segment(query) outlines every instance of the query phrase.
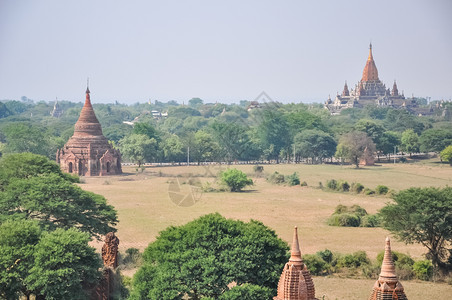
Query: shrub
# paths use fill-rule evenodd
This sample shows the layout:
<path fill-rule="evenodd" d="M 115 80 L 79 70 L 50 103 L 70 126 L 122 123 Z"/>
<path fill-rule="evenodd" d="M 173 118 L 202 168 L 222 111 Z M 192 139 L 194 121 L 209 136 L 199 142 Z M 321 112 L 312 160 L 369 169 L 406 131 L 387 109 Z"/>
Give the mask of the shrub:
<path fill-rule="evenodd" d="M 373 214 L 375 215 L 366 215 L 361 218 L 361 227 L 379 227 L 381 223 L 381 220 L 378 214 Z"/>
<path fill-rule="evenodd" d="M 291 175 L 289 175 L 285 177 L 285 181 L 289 184 L 289 186 L 299 185 L 300 184 L 300 180 L 297 173 L 295 172 Z"/>
<path fill-rule="evenodd" d="M 333 253 L 328 249 L 326 249 L 322 251 L 319 251 L 315 254 L 322 258 L 325 262 L 330 263 L 333 261 Z"/>
<path fill-rule="evenodd" d="M 334 213 L 335 214 L 340 214 L 348 212 L 349 210 L 347 206 L 339 204 L 340 205 L 336 206 Z"/>
<path fill-rule="evenodd" d="M 332 180 L 327 180 L 326 185 L 327 188 L 331 190 L 337 190 L 337 181 L 334 179 L 330 179 Z"/>
<path fill-rule="evenodd" d="M 361 268 L 363 274 L 366 278 L 377 279 L 379 275 L 380 271 L 380 265 L 374 264 L 364 264 L 366 265 L 362 265 Z"/>
<path fill-rule="evenodd" d="M 359 227 L 360 225 L 360 219 L 357 215 L 348 213 L 343 213 L 341 214 L 333 214 L 328 220 L 328 225 L 333 226 L 354 227 Z"/>
<path fill-rule="evenodd" d="M 358 183 L 352 183 L 351 186 L 350 190 L 353 192 L 358 193 L 358 194 L 362 192 L 364 190 L 364 186 L 362 184 Z"/>
<path fill-rule="evenodd" d="M 361 217 L 367 215 L 367 211 L 363 208 L 358 205 L 354 205 L 350 207 L 350 211 Z"/>
<path fill-rule="evenodd" d="M 284 175 L 281 174 L 276 171 L 268 177 L 267 180 L 268 181 L 274 184 L 281 184 L 285 182 L 285 180 Z"/>
<path fill-rule="evenodd" d="M 318 255 L 311 254 L 307 254 L 302 256 L 303 260 L 311 274 L 314 275 L 325 275 L 329 273 L 330 271 L 330 265 Z"/>
<path fill-rule="evenodd" d="M 304 181 L 300 183 L 300 186 L 308 186 L 307 182 L 305 181 Z"/>
<path fill-rule="evenodd" d="M 264 167 L 259 165 L 254 165 L 253 167 L 253 171 L 256 173 L 262 173 L 264 169 Z"/>
<path fill-rule="evenodd" d="M 382 195 L 384 195 L 388 193 L 389 189 L 387 186 L 382 185 L 378 185 L 375 190 L 377 194 Z"/>
<path fill-rule="evenodd" d="M 365 188 L 363 191 L 365 195 L 370 195 L 375 194 L 375 191 L 372 190 L 368 188 Z"/>
<path fill-rule="evenodd" d="M 366 252 L 362 251 L 358 251 L 352 254 L 347 254 L 339 257 L 337 261 L 337 267 L 341 267 L 354 268 L 359 267 L 363 265 L 368 265 L 370 262 L 366 254 Z"/>
<path fill-rule="evenodd" d="M 350 186 L 347 181 L 341 181 L 343 180 L 336 182 L 336 188 L 338 191 L 347 192 L 349 191 L 350 187 Z"/>
<path fill-rule="evenodd" d="M 421 261 L 416 261 L 413 265 L 413 270 L 415 275 L 418 279 L 427 281 L 430 280 L 433 274 L 433 267 L 432 263 L 428 260 L 419 260 Z"/>
<path fill-rule="evenodd" d="M 232 192 L 237 192 L 241 191 L 241 189 L 248 185 L 253 185 L 253 183 L 252 179 L 249 179 L 246 174 L 241 171 L 237 169 L 229 169 L 220 173 L 220 178 L 222 183 L 226 185 L 230 190 Z"/>

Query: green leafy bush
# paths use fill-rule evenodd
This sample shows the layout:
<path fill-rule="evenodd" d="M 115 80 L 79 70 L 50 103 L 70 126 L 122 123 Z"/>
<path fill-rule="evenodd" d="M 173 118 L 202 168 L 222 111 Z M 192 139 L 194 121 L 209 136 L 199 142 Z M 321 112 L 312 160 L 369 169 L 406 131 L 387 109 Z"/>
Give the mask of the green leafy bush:
<path fill-rule="evenodd" d="M 325 262 L 330 263 L 333 261 L 333 253 L 328 249 L 326 249 L 322 251 L 319 251 L 315 254 L 322 258 Z"/>
<path fill-rule="evenodd" d="M 319 256 L 315 254 L 305 254 L 307 255 L 303 255 L 303 260 L 311 274 L 314 275 L 324 275 L 329 274 L 330 270 L 330 265 L 324 260 Z"/>
<path fill-rule="evenodd" d="M 372 190 L 368 188 L 365 188 L 363 191 L 365 195 L 370 195 L 375 194 L 375 191 Z"/>
<path fill-rule="evenodd" d="M 268 182 L 275 184 L 281 184 L 285 182 L 285 178 L 284 175 L 279 173 L 280 172 L 275 171 L 274 173 L 270 175 L 267 179 Z"/>
<path fill-rule="evenodd" d="M 364 186 L 362 184 L 358 183 L 352 183 L 350 189 L 351 191 L 356 193 L 358 194 L 362 192 L 364 190 Z"/>
<path fill-rule="evenodd" d="M 353 205 L 351 206 L 349 211 L 352 212 L 361 217 L 367 215 L 367 211 L 363 208 L 358 205 Z"/>
<path fill-rule="evenodd" d="M 340 268 L 344 267 L 351 268 L 356 268 L 361 266 L 370 264 L 370 260 L 369 260 L 365 251 L 357 251 L 356 253 L 343 255 L 339 257 L 338 257 L 336 266 Z"/>
<path fill-rule="evenodd" d="M 413 270 L 415 275 L 418 279 L 427 281 L 431 279 L 433 274 L 433 266 L 430 260 L 420 260 L 420 261 L 416 261 L 413 265 Z"/>
<path fill-rule="evenodd" d="M 252 179 L 249 179 L 246 174 L 241 171 L 237 169 L 229 169 L 220 173 L 220 178 L 221 182 L 227 186 L 230 190 L 232 192 L 238 192 L 242 190 L 245 186 L 249 185 L 253 185 L 253 183 Z"/>
<path fill-rule="evenodd" d="M 360 217 L 355 214 L 347 213 L 343 213 L 341 214 L 333 214 L 328 220 L 328 225 L 333 226 L 354 227 L 359 227 L 360 225 Z"/>
<path fill-rule="evenodd" d="M 332 180 L 327 180 L 326 185 L 327 188 L 331 190 L 337 190 L 337 181 L 334 179 L 330 179 Z"/>
<path fill-rule="evenodd" d="M 379 227 L 381 224 L 381 220 L 378 214 L 373 214 L 375 215 L 366 215 L 361 218 L 361 227 Z"/>
<path fill-rule="evenodd" d="M 262 286 L 247 283 L 245 284 L 236 286 L 225 292 L 219 296 L 218 300 L 234 300 L 255 299 L 271 299 L 273 292 L 270 288 Z M 201 298 L 204 299 L 215 299 L 213 298 Z"/>
<path fill-rule="evenodd" d="M 377 194 L 382 195 L 384 195 L 388 193 L 389 189 L 387 186 L 382 185 L 378 185 L 375 190 Z"/>
<path fill-rule="evenodd" d="M 305 181 L 304 181 L 300 183 L 300 186 L 308 186 L 307 182 Z"/>
<path fill-rule="evenodd" d="M 262 173 L 264 171 L 264 167 L 259 165 L 254 165 L 253 167 L 253 171 L 256 173 Z"/>
<path fill-rule="evenodd" d="M 292 175 L 289 175 L 285 176 L 285 182 L 286 182 L 291 186 L 299 185 L 300 184 L 300 180 L 298 175 L 295 171 Z"/>
<path fill-rule="evenodd" d="M 341 180 L 336 183 L 336 189 L 339 190 L 337 191 L 348 192 L 350 188 L 350 186 L 347 181 L 345 181 Z"/>

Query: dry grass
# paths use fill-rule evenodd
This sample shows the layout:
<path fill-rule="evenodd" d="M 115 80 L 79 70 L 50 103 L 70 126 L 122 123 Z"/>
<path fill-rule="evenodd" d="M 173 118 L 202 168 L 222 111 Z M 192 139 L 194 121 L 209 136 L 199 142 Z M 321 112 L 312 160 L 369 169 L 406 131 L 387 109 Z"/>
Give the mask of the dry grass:
<path fill-rule="evenodd" d="M 329 277 L 313 277 L 316 291 L 316 296 L 320 299 L 325 300 L 346 299 L 350 300 L 359 299 L 369 299 L 375 280 L 341 278 Z M 437 283 L 416 281 L 412 280 L 413 281 L 403 281 L 403 285 L 408 299 L 413 300 L 436 299 L 450 299 L 452 292 L 452 286 L 444 283 Z"/>
<path fill-rule="evenodd" d="M 263 178 L 253 178 L 256 184 L 243 193 L 233 193 L 223 192 L 202 194 L 198 202 L 188 207 L 177 206 L 169 198 L 170 181 L 178 175 L 181 186 L 181 194 L 190 194 L 189 176 L 194 176 L 202 182 L 212 182 L 215 174 L 226 166 L 201 166 L 147 167 L 145 171 L 137 175 L 133 167 L 124 168 L 128 173 L 122 176 L 98 178 L 86 178 L 86 183 L 80 186 L 85 189 L 105 196 L 110 204 L 117 208 L 120 222 L 117 227 L 122 251 L 130 247 L 135 247 L 143 250 L 150 242 L 154 241 L 159 232 L 169 226 L 184 224 L 205 214 L 217 212 L 226 217 L 243 220 L 257 219 L 275 230 L 282 239 L 290 242 L 294 225 L 299 227 L 300 240 L 302 253 L 312 253 L 325 249 L 345 253 L 364 250 L 372 260 L 384 247 L 384 239 L 390 233 L 380 228 L 348 228 L 327 226 L 326 221 L 338 204 L 350 205 L 357 204 L 363 207 L 370 213 L 375 213 L 391 199 L 381 196 L 370 196 L 322 191 L 317 188 L 319 180 L 324 184 L 327 179 L 343 179 L 349 182 L 358 182 L 373 189 L 379 184 L 386 185 L 392 189 L 399 190 L 411 187 L 444 186 L 452 184 L 452 168 L 446 165 L 425 162 L 421 164 L 393 164 L 357 169 L 348 166 L 328 165 L 264 165 L 264 173 L 269 174 L 275 171 L 287 175 L 297 171 L 301 180 L 308 182 L 308 187 L 271 185 Z M 316 278 L 317 291 L 327 295 L 327 299 L 366 299 L 374 281 L 328 278 Z M 392 246 L 394 250 L 406 253 L 419 259 L 426 250 L 420 245 L 406 245 L 392 238 Z M 406 282 L 409 299 L 418 299 L 415 293 L 421 293 L 429 283 Z M 366 289 L 360 294 L 353 288 L 349 288 L 345 282 L 351 285 L 366 283 Z M 235 167 L 253 176 L 252 165 L 240 165 Z M 336 291 L 333 285 L 338 285 L 339 294 L 331 294 Z M 451 286 L 444 286 L 449 292 Z M 443 291 L 443 285 L 438 290 Z"/>

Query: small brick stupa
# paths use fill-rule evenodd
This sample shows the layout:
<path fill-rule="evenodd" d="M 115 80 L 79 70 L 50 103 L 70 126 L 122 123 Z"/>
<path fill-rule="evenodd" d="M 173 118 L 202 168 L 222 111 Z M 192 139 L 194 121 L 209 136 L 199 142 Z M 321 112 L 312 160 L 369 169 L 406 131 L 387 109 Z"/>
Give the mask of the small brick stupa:
<path fill-rule="evenodd" d="M 286 263 L 279 281 L 278 286 L 277 296 L 272 299 L 276 300 L 315 300 L 315 288 L 310 273 L 302 259 L 298 239 L 297 228 L 295 226 L 290 259 L 288 263 Z"/>
<path fill-rule="evenodd" d="M 90 91 L 87 86 L 85 103 L 81 111 L 80 116 L 75 125 L 74 134 L 64 146 L 63 148 L 58 150 L 56 156 L 57 163 L 59 163 L 62 170 L 69 173 L 74 173 L 83 176 L 92 176 L 115 175 L 122 173 L 121 164 L 121 156 L 119 151 L 115 149 L 109 144 L 107 139 L 103 135 L 101 126 L 94 112 L 90 99 Z"/>
<path fill-rule="evenodd" d="M 392 258 L 392 254 L 390 244 L 390 240 L 387 236 L 386 240 L 385 251 L 380 274 L 378 279 L 375 284 L 371 295 L 369 300 L 407 300 L 402 284 L 399 282 L 397 277 L 395 273 L 395 266 Z"/>

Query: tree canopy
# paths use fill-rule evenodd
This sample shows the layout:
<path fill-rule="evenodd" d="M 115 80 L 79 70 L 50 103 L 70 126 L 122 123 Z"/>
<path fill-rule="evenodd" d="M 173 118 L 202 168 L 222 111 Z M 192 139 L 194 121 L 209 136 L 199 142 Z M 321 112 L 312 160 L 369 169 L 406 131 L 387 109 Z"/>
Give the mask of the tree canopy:
<path fill-rule="evenodd" d="M 288 257 L 288 245 L 277 237 L 274 231 L 257 221 L 244 222 L 227 219 L 218 214 L 210 214 L 181 226 L 168 228 L 160 233 L 155 242 L 151 243 L 144 252 L 144 264 L 134 276 L 131 299 L 183 299 L 184 295 L 188 295 L 192 299 L 200 299 L 204 297 L 218 299 L 229 290 L 231 294 L 239 294 L 241 290 L 232 292 L 228 286 L 233 282 L 240 286 L 247 283 L 258 286 L 270 288 L 274 294 L 282 268 Z M 237 299 L 232 297 L 223 299 Z"/>
<path fill-rule="evenodd" d="M 83 190 L 73 183 L 74 177 L 62 173 L 58 165 L 39 155 L 26 153 L 8 155 L 0 160 L 0 223 L 10 219 L 28 219 L 37 220 L 41 226 L 53 230 L 57 228 L 68 229 L 74 227 L 98 237 L 111 231 L 117 230 L 113 227 L 118 221 L 115 209 L 106 203 L 106 199 L 102 196 Z"/>
<path fill-rule="evenodd" d="M 428 249 L 428 257 L 432 260 L 433 264 L 438 266 L 443 269 L 447 268 L 446 263 L 450 255 L 452 238 L 452 187 L 440 188 L 431 188 L 411 188 L 400 192 L 394 196 L 394 202 L 389 204 L 380 210 L 380 214 L 383 219 L 384 227 L 390 231 L 403 241 L 407 243 L 420 243 Z"/>

